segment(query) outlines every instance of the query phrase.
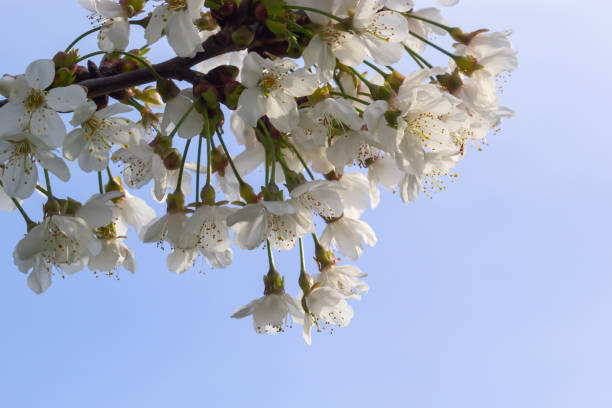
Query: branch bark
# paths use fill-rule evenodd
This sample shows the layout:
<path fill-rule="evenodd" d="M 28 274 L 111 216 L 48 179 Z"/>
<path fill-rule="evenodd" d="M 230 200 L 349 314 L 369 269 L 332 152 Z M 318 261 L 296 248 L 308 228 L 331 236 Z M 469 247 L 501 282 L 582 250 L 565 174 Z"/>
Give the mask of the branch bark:
<path fill-rule="evenodd" d="M 240 50 L 246 47 L 236 46 L 231 40 L 231 27 L 225 26 L 222 30 L 206 39 L 202 44 L 204 51 L 196 54 L 193 58 L 176 57 L 161 63 L 152 66 L 160 76 L 171 79 L 184 80 L 190 68 L 201 62 L 226 53 Z M 152 74 L 148 69 L 144 68 L 139 70 L 108 76 L 85 80 L 77 83 L 86 88 L 88 97 L 93 98 L 125 89 L 135 86 L 142 85 L 155 81 L 155 79 Z M 0 100 L 0 107 L 4 106 L 9 100 Z"/>

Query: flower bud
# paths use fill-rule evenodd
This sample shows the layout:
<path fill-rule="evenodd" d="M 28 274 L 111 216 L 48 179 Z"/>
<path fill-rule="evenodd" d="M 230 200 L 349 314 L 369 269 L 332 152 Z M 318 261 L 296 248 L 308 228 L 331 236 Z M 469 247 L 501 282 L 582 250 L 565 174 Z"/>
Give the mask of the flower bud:
<path fill-rule="evenodd" d="M 172 148 L 167 152 L 163 158 L 163 162 L 164 166 L 167 170 L 175 170 L 179 169 L 181 165 L 182 159 L 180 152 L 176 148 Z"/>
<path fill-rule="evenodd" d="M 73 70 L 63 67 L 56 71 L 55 77 L 52 86 L 53 88 L 58 87 L 64 87 L 70 85 L 75 81 L 76 77 Z"/>
<path fill-rule="evenodd" d="M 235 80 L 240 71 L 238 67 L 231 65 L 222 65 L 212 69 L 206 74 L 206 78 L 213 83 L 220 84 L 226 82 Z"/>
<path fill-rule="evenodd" d="M 201 100 L 207 108 L 216 108 L 219 104 L 219 95 L 217 90 L 211 83 L 206 80 L 202 80 L 193 87 L 193 94 L 195 98 L 201 98 Z"/>
<path fill-rule="evenodd" d="M 163 78 L 157 81 L 157 91 L 161 97 L 164 102 L 168 102 L 170 100 L 176 97 L 180 92 L 180 90 L 172 80 Z"/>
<path fill-rule="evenodd" d="M 225 82 L 224 87 L 223 102 L 229 110 L 236 110 L 240 96 L 246 87 L 237 81 Z"/>
<path fill-rule="evenodd" d="M 223 178 L 225 174 L 225 170 L 229 163 L 229 161 L 225 154 L 221 150 L 219 145 L 216 149 L 212 149 L 211 154 L 211 165 L 213 173 L 217 172 Z"/>
<path fill-rule="evenodd" d="M 337 263 L 337 259 L 333 253 L 326 248 L 322 246 L 318 239 L 315 238 L 315 258 L 320 270 L 335 264 Z"/>
<path fill-rule="evenodd" d="M 254 8 L 254 12 L 253 14 L 256 20 L 262 23 L 263 23 L 267 20 L 268 16 L 267 8 L 260 2 L 257 2 Z"/>
<path fill-rule="evenodd" d="M 474 37 L 481 33 L 489 31 L 488 29 L 481 29 L 468 33 L 463 32 L 459 27 L 453 27 L 449 32 L 450 36 L 457 42 L 462 44 L 469 45 Z"/>
<path fill-rule="evenodd" d="M 476 71 L 484 67 L 478 63 L 474 57 L 467 55 L 469 56 L 464 56 L 453 58 L 458 68 L 464 73 L 469 76 Z"/>
<path fill-rule="evenodd" d="M 232 42 L 238 46 L 245 47 L 252 43 L 254 39 L 254 33 L 249 27 L 245 26 L 241 26 L 232 32 Z"/>
<path fill-rule="evenodd" d="M 120 0 L 119 3 L 123 8 L 125 10 L 129 17 L 131 17 L 137 14 L 142 11 L 146 3 L 146 0 Z"/>
<path fill-rule="evenodd" d="M 215 190 L 212 185 L 211 185 L 207 183 L 202 189 L 200 193 L 200 196 L 202 200 L 202 203 L 206 205 L 213 205 L 215 204 L 216 194 Z"/>
<path fill-rule="evenodd" d="M 367 84 L 367 85 L 374 100 L 389 100 L 395 93 L 389 83 L 385 82 L 385 85 L 381 86 L 373 84 Z"/>
<path fill-rule="evenodd" d="M 149 143 L 149 146 L 153 148 L 154 152 L 162 158 L 168 150 L 172 148 L 172 140 L 170 137 L 159 134 Z"/>
<path fill-rule="evenodd" d="M 71 68 L 76 62 L 78 58 L 77 52 L 73 50 L 67 53 L 62 51 L 57 53 L 53 58 L 53 61 L 55 65 L 56 69 L 65 68 Z"/>
<path fill-rule="evenodd" d="M 311 290 L 314 282 L 312 277 L 306 271 L 302 270 L 299 277 L 298 281 L 300 288 L 304 293 L 304 294 L 308 294 Z"/>
<path fill-rule="evenodd" d="M 173 193 L 168 194 L 166 199 L 167 207 L 167 213 L 173 213 L 182 212 L 185 210 L 184 205 L 185 201 L 185 197 L 182 191 L 178 190 Z"/>
<path fill-rule="evenodd" d="M 45 204 L 43 206 L 43 212 L 45 216 L 58 215 L 60 214 L 61 206 L 59 202 L 54 198 L 49 198 Z"/>
<path fill-rule="evenodd" d="M 75 216 L 76 212 L 82 207 L 81 203 L 69 197 L 65 200 L 61 200 L 61 213 L 64 215 Z"/>
<path fill-rule="evenodd" d="M 306 180 L 302 173 L 298 173 L 290 169 L 284 169 L 283 168 L 286 181 L 286 185 L 288 189 L 290 192 L 295 188 L 300 185 L 306 182 Z"/>
<path fill-rule="evenodd" d="M 240 197 L 246 201 L 248 203 L 256 203 L 259 201 L 257 196 L 254 191 L 254 190 L 248 183 L 244 182 L 242 182 L 239 187 Z"/>
<path fill-rule="evenodd" d="M 463 83 L 459 74 L 458 70 L 456 70 L 450 74 L 446 74 L 438 75 L 437 78 L 438 82 L 445 88 L 447 89 L 449 93 L 453 94 L 459 90 L 463 85 Z"/>
<path fill-rule="evenodd" d="M 213 17 L 210 12 L 202 12 L 197 20 L 194 21 L 194 23 L 200 31 L 212 31 L 218 28 L 217 23 Z"/>

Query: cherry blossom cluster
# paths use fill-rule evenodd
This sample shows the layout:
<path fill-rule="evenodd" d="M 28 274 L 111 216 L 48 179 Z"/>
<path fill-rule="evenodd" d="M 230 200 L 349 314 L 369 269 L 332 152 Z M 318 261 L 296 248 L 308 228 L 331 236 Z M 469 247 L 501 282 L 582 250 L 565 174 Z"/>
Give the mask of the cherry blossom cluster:
<path fill-rule="evenodd" d="M 472 146 L 479 148 L 512 110 L 499 105 L 500 85 L 518 65 L 507 31 L 494 32 L 484 29 L 468 32 L 449 24 L 436 7 L 416 8 L 412 0 L 119 0 L 77 0 L 88 10 L 93 27 L 51 58 L 34 60 L 23 73 L 0 78 L 0 92 L 6 99 L 0 102 L 0 210 L 21 212 L 28 228 L 14 250 L 14 261 L 32 291 L 40 294 L 50 288 L 54 276 L 70 275 L 86 268 L 97 273 L 116 274 L 119 268 L 136 272 L 135 256 L 124 240 L 131 234 L 168 250 L 167 268 L 178 275 L 192 268 L 200 256 L 213 268 L 225 268 L 232 264 L 234 247 L 249 250 L 266 247 L 268 272 L 264 276 L 263 295 L 235 310 L 233 318 L 251 317 L 257 333 L 278 333 L 292 321 L 303 326 L 304 339 L 310 344 L 312 327 L 346 326 L 354 315 L 349 301 L 369 291 L 361 269 L 344 261 L 358 261 L 365 247 L 377 244 L 376 233 L 360 216 L 380 203 L 380 187 L 396 191 L 406 204 L 443 187 L 443 183 L 456 177 L 452 170 Z M 83 201 L 55 194 L 52 184 L 69 181 L 78 168 L 98 182 Z M 273 254 L 297 248 L 295 277 L 301 289 L 296 298 L 285 292 L 284 278 L 275 267 Z M 178 57 L 154 65 L 145 58 L 149 49 L 164 38 Z M 166 208 L 159 214 L 143 199 L 129 193 L 150 185 L 152 198 Z M 97 35 L 99 50 L 84 54 L 74 46 L 87 35 Z M 43 212 L 33 219 L 25 211 L 23 202 L 44 199 Z M 308 234 L 314 241 L 314 265 L 306 266 L 303 239 Z M 453 6 L 458 0 L 436 0 L 442 6 Z M 413 64 L 412 72 L 399 73 L 398 68 Z M 90 184 L 75 189 L 75 195 L 83 194 Z M 140 48 L 128 49 L 133 40 Z"/>

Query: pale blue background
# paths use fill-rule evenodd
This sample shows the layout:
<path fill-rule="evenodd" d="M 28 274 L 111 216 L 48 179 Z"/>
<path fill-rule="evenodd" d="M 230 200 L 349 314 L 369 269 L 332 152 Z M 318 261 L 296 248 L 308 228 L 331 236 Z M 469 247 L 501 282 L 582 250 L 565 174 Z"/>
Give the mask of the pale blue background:
<path fill-rule="evenodd" d="M 443 192 L 407 207 L 394 195 L 386 193 L 379 209 L 364 216 L 375 228 L 380 242 L 357 263 L 367 273 L 372 292 L 354 304 L 356 315 L 349 327 L 314 336 L 313 347 L 305 346 L 298 327 L 278 336 L 257 336 L 248 321 L 228 318 L 236 307 L 259 295 L 266 264 L 264 251 L 237 252 L 237 259 L 229 270 L 210 270 L 203 265 L 178 277 L 165 270 L 164 254 L 150 246 L 136 245 L 138 274 L 121 273 L 121 279 L 94 278 L 88 270 L 54 283 L 47 293 L 38 297 L 28 290 L 24 276 L 12 265 L 11 250 L 24 231 L 19 215 L 0 214 L 0 365 L 0 407 L 194 407 L 198 406 L 385 407 L 612 407 L 612 258 L 610 230 L 612 226 L 611 101 L 609 18 L 612 8 L 604 1 L 464 1 L 457 7 L 444 10 L 449 20 L 465 28 L 514 28 L 513 41 L 520 54 L 520 67 L 506 87 L 503 102 L 517 110 L 517 118 L 507 121 L 483 152 L 472 150 L 459 168 L 460 178 Z M 0 6 L 4 18 L 0 30 L 1 72 L 20 73 L 35 58 L 49 57 L 89 27 L 75 0 L 12 2 L 4 0 Z M 296 294 L 297 253 L 278 257 L 279 269 L 287 278 L 289 292 Z M 95 176 L 74 180 L 94 193 Z M 92 41 L 85 41 L 82 48 L 95 49 Z M 165 47 L 155 58 L 167 58 Z"/>

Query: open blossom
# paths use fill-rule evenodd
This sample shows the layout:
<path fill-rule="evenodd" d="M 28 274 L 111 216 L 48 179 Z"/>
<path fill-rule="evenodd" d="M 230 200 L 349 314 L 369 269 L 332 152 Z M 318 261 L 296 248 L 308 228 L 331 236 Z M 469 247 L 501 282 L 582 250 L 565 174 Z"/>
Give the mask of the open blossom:
<path fill-rule="evenodd" d="M 213 267 L 220 268 L 224 268 L 231 264 L 233 258 L 233 254 L 230 248 L 231 241 L 227 224 L 227 218 L 237 210 L 225 206 L 207 205 L 200 205 L 186 222 L 183 228 L 183 233 L 178 244 L 182 248 L 197 248 L 203 256 L 205 256 Z"/>
<path fill-rule="evenodd" d="M 253 315 L 253 328 L 259 334 L 274 334 L 281 331 L 287 320 L 287 316 L 291 315 L 294 320 L 301 321 L 304 314 L 296 300 L 284 292 L 279 294 L 273 293 L 265 295 L 252 301 L 247 304 L 236 309 L 230 317 L 238 319 Z"/>
<path fill-rule="evenodd" d="M 6 134 L 0 137 L 0 163 L 4 163 L 4 169 L 0 169 L 0 176 L 4 185 L 4 190 L 9 196 L 24 199 L 30 197 L 36 188 L 38 177 L 37 161 L 43 168 L 48 170 L 64 181 L 68 181 L 70 177 L 69 169 L 63 160 L 57 156 L 37 137 L 31 134 L 23 133 L 17 134 Z"/>
<path fill-rule="evenodd" d="M 100 16 L 102 23 L 102 28 L 98 34 L 98 46 L 102 51 L 111 52 L 117 50 L 125 50 L 129 42 L 130 30 L 129 17 L 125 8 L 119 3 L 113 0 L 78 0 L 81 5 L 88 10 Z"/>
<path fill-rule="evenodd" d="M 31 270 L 27 282 L 30 289 L 36 293 L 42 293 L 50 286 L 54 269 L 61 269 L 67 273 L 72 273 L 81 269 L 88 261 L 90 256 L 98 252 L 100 248 L 96 247 L 90 227 L 84 218 L 54 215 L 47 218 L 40 224 L 31 229 L 28 233 L 17 245 L 13 255 L 16 264 L 22 272 L 26 273 Z"/>
<path fill-rule="evenodd" d="M 198 52 L 203 50 L 201 43 L 202 41 L 197 28 L 194 24 L 194 20 L 200 17 L 200 13 L 204 4 L 204 0 L 164 0 L 164 2 L 155 8 L 145 31 L 145 37 L 149 45 L 156 42 L 165 34 L 170 45 L 178 56 L 183 57 L 192 57 Z"/>
<path fill-rule="evenodd" d="M 127 148 L 123 148 L 119 149 L 112 154 L 112 158 L 113 162 L 123 162 L 123 178 L 126 185 L 131 188 L 140 188 L 149 182 L 153 177 L 153 163 L 154 149 L 145 141 L 140 139 L 140 142 L 132 145 Z"/>
<path fill-rule="evenodd" d="M 329 221 L 320 239 L 321 243 L 327 247 L 336 248 L 342 255 L 351 260 L 357 260 L 362 254 L 364 249 L 363 243 L 369 246 L 373 246 L 377 244 L 377 239 L 374 230 L 364 221 L 346 216 L 340 217 Z"/>
<path fill-rule="evenodd" d="M 73 126 L 80 126 L 69 133 L 64 141 L 63 154 L 68 160 L 74 160 L 78 158 L 80 168 L 85 172 L 102 171 L 109 165 L 109 152 L 113 145 L 118 145 L 126 148 L 137 143 L 141 137 L 140 127 L 127 119 L 113 116 L 117 114 L 131 112 L 130 108 L 122 104 L 111 105 L 98 111 L 95 103 L 90 101 L 76 109 L 71 122 Z"/>
<path fill-rule="evenodd" d="M 298 238 L 313 230 L 312 218 L 310 214 L 296 207 L 294 201 L 264 201 L 254 204 L 248 204 L 230 216 L 227 221 L 228 226 L 232 227 L 235 242 L 240 248 L 252 250 L 268 239 L 273 248 L 280 250 L 289 250 L 293 248 Z"/>
<path fill-rule="evenodd" d="M 347 326 L 350 322 L 354 314 L 352 307 L 346 302 L 347 296 L 331 287 L 323 285 L 314 288 L 307 294 L 301 296 L 305 299 L 300 299 L 301 302 L 306 304 L 307 310 L 305 313 L 303 321 L 295 320 L 303 325 L 303 337 L 308 345 L 312 345 L 311 331 L 314 325 L 319 331 L 326 325 L 335 325 L 341 327 Z"/>
<path fill-rule="evenodd" d="M 49 147 L 54 148 L 62 146 L 66 132 L 66 127 L 57 112 L 64 112 L 71 111 L 86 101 L 86 93 L 78 84 L 46 90 L 52 84 L 55 76 L 55 65 L 52 60 L 42 59 L 29 64 L 24 75 L 16 78 L 10 87 L 9 103 L 0 108 L 0 135 L 27 132 L 35 136 Z"/>
<path fill-rule="evenodd" d="M 245 58 L 242 70 L 242 81 L 246 88 L 239 97 L 237 114 L 251 126 L 256 126 L 258 119 L 266 114 L 274 127 L 283 132 L 289 132 L 297 125 L 299 118 L 297 104 L 294 98 L 311 94 L 319 86 L 316 77 L 304 68 L 297 69 L 297 62 L 287 59 L 272 60 L 263 58 L 258 54 L 252 51 Z"/>

